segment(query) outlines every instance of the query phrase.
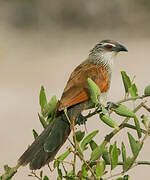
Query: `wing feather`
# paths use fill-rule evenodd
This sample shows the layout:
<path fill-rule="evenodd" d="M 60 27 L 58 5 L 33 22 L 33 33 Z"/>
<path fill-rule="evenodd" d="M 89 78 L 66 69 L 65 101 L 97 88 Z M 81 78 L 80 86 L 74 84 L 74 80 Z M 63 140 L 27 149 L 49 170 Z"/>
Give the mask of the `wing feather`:
<path fill-rule="evenodd" d="M 89 88 L 88 84 L 87 79 L 90 78 L 98 85 L 101 91 L 102 92 L 106 92 L 109 88 L 109 77 L 107 69 L 106 69 L 101 65 L 99 64 L 95 64 L 91 62 L 87 62 L 78 66 L 72 73 L 69 79 L 62 95 L 58 109 L 59 110 L 63 110 L 63 109 L 79 103 L 88 100 L 90 97 Z"/>

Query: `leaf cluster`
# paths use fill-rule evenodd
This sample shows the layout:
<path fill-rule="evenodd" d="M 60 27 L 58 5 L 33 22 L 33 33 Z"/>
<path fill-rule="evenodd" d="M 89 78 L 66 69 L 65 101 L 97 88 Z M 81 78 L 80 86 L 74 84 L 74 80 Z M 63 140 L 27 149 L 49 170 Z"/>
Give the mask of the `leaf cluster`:
<path fill-rule="evenodd" d="M 99 88 L 92 79 L 88 78 L 88 82 L 90 90 L 91 96 L 91 100 L 95 105 L 95 110 L 82 118 L 85 120 L 97 114 L 99 115 L 99 123 L 104 123 L 110 130 L 110 134 L 105 134 L 103 139 L 98 138 L 99 140 L 95 142 L 95 137 L 99 135 L 99 131 L 95 130 L 87 134 L 86 131 L 76 130 L 73 123 L 72 126 L 73 131 L 72 135 L 72 139 L 68 138 L 70 145 L 66 150 L 66 151 L 56 158 L 53 162 L 53 169 L 48 165 L 50 172 L 56 169 L 57 173 L 57 180 L 89 180 L 87 179 L 102 180 L 112 179 L 119 180 L 128 180 L 129 178 L 128 171 L 136 166 L 140 164 L 145 164 L 150 165 L 150 161 L 137 161 L 138 156 L 142 148 L 146 138 L 150 135 L 150 121 L 146 112 L 150 113 L 150 108 L 146 106 L 146 102 L 142 99 L 146 98 L 148 99 L 150 95 L 150 86 L 148 86 L 144 89 L 144 93 L 141 95 L 138 94 L 138 89 L 134 81 L 133 77 L 132 81 L 126 72 L 122 71 L 121 74 L 125 92 L 124 98 L 114 103 L 110 103 L 106 108 L 99 103 L 99 99 L 101 95 L 101 92 Z M 55 95 L 48 102 L 47 100 L 45 92 L 43 85 L 41 88 L 39 101 L 40 103 L 41 111 L 38 115 L 41 125 L 45 128 L 54 118 L 55 113 L 58 102 Z M 37 173 L 33 171 L 28 175 L 41 180 L 48 180 L 53 179 L 50 174 L 45 176 L 43 170 L 41 170 L 38 175 Z M 113 140 L 116 134 L 119 136 L 120 131 L 125 128 L 129 129 L 131 130 L 123 135 L 128 136 L 128 142 L 122 141 L 120 144 L 120 140 Z M 130 102 L 134 105 L 134 109 L 129 108 L 125 103 Z M 146 110 L 144 114 L 137 113 L 142 107 Z M 39 135 L 34 128 L 33 131 L 34 139 Z M 127 146 L 131 148 L 132 155 L 129 155 Z M 122 168 L 119 173 L 116 173 L 116 169 L 121 166 Z M 119 118 L 121 122 L 118 124 L 115 120 Z M 6 173 L 11 170 L 8 168 L 5 172 Z M 132 134 L 133 130 L 137 133 Z M 87 152 L 90 156 L 86 157 Z M 112 119 L 112 112 L 114 115 Z M 3 176 L 0 177 L 3 179 Z M 11 178 L 13 175 L 9 177 Z"/>

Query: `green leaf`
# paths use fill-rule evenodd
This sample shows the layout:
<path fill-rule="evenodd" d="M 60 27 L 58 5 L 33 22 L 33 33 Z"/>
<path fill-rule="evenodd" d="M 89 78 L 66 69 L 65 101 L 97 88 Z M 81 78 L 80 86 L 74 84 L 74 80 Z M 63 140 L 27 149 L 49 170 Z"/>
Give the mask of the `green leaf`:
<path fill-rule="evenodd" d="M 43 170 L 41 170 L 40 172 L 40 176 L 42 179 L 43 175 Z"/>
<path fill-rule="evenodd" d="M 49 115 L 50 113 L 55 111 L 56 110 L 57 102 L 56 96 L 53 96 L 50 100 L 48 104 L 44 107 L 42 114 L 44 117 L 50 116 Z"/>
<path fill-rule="evenodd" d="M 43 180 L 48 180 L 50 179 L 46 176 L 44 176 Z"/>
<path fill-rule="evenodd" d="M 84 164 L 82 166 L 82 175 L 84 178 L 88 178 L 87 166 Z"/>
<path fill-rule="evenodd" d="M 95 104 L 99 103 L 98 97 L 101 93 L 100 89 L 99 88 L 95 82 L 90 78 L 88 78 L 88 84 L 90 88 L 90 93 L 92 102 Z"/>
<path fill-rule="evenodd" d="M 72 169 L 68 174 L 67 172 L 67 177 L 72 177 L 74 173 L 74 171 Z"/>
<path fill-rule="evenodd" d="M 2 180 L 6 180 L 4 179 L 8 180 L 12 179 L 12 178 L 16 173 L 17 172 L 16 167 L 14 167 L 12 168 L 7 165 L 4 165 L 5 174 L 4 174 L 1 176 L 0 177 Z M 7 178 L 6 179 L 6 177 L 7 177 Z"/>
<path fill-rule="evenodd" d="M 111 119 L 113 118 L 111 118 L 105 114 L 101 113 L 99 115 L 101 120 L 110 127 L 114 128 L 118 130 L 119 128 L 116 122 Z"/>
<path fill-rule="evenodd" d="M 40 94 L 39 101 L 41 107 L 41 111 L 43 111 L 44 107 L 47 105 L 47 101 L 45 91 L 43 86 L 41 86 Z"/>
<path fill-rule="evenodd" d="M 6 164 L 5 166 L 4 164 L 4 169 L 6 173 L 9 173 L 12 168 L 10 167 Z"/>
<path fill-rule="evenodd" d="M 55 111 L 49 113 L 48 118 L 46 121 L 47 125 L 48 124 L 54 119 L 55 115 Z"/>
<path fill-rule="evenodd" d="M 130 144 L 131 149 L 134 156 L 138 156 L 137 155 L 139 151 L 139 147 L 138 149 L 137 143 L 133 136 L 128 132 L 128 136 Z"/>
<path fill-rule="evenodd" d="M 110 164 L 110 158 L 108 150 L 107 151 L 106 147 L 103 153 L 102 157 L 104 160 L 106 164 Z"/>
<path fill-rule="evenodd" d="M 101 113 L 104 114 L 108 114 L 109 113 L 107 109 L 106 108 L 102 106 L 101 109 Z"/>
<path fill-rule="evenodd" d="M 123 171 L 125 172 L 129 170 L 132 166 L 136 159 L 143 145 L 144 144 L 139 142 L 139 140 L 137 143 L 133 136 L 129 133 L 128 132 L 128 136 L 130 144 L 130 145 L 133 155 L 133 157 L 127 157 L 123 164 Z"/>
<path fill-rule="evenodd" d="M 138 96 L 138 92 L 137 94 L 138 91 L 136 86 L 135 83 L 134 84 L 133 83 L 129 89 L 129 92 L 132 97 L 134 97 Z"/>
<path fill-rule="evenodd" d="M 38 112 L 38 116 L 41 123 L 44 129 L 45 128 L 47 127 L 47 124 L 45 120 L 42 116 L 41 117 L 39 113 Z"/>
<path fill-rule="evenodd" d="M 117 148 L 118 152 L 118 156 L 119 154 L 120 156 L 121 152 L 120 148 Z"/>
<path fill-rule="evenodd" d="M 148 85 L 144 90 L 144 95 L 146 96 L 150 96 L 150 85 Z"/>
<path fill-rule="evenodd" d="M 59 176 L 58 175 L 59 180 L 61 180 L 63 176 L 62 173 L 61 169 L 58 167 L 57 168 L 57 172 Z"/>
<path fill-rule="evenodd" d="M 126 93 L 128 93 L 129 89 L 131 86 L 131 81 L 129 77 L 125 71 L 121 71 L 122 78 L 125 90 Z"/>
<path fill-rule="evenodd" d="M 115 180 L 125 180 L 121 177 L 120 177 Z"/>
<path fill-rule="evenodd" d="M 123 165 L 123 172 L 125 172 L 129 170 L 132 166 L 135 160 L 135 158 L 134 157 L 130 158 L 132 157 L 127 157 L 127 158 Z"/>
<path fill-rule="evenodd" d="M 77 150 L 81 157 L 84 157 L 83 153 L 80 147 L 78 145 Z"/>
<path fill-rule="evenodd" d="M 118 150 L 116 145 L 116 141 L 113 145 L 113 147 L 111 151 L 111 170 L 112 170 L 117 166 L 118 162 Z"/>
<path fill-rule="evenodd" d="M 66 179 L 64 180 L 78 180 L 78 177 L 74 175 L 72 177 L 62 176 Z"/>
<path fill-rule="evenodd" d="M 77 131 L 76 131 L 75 135 L 76 133 L 76 140 L 79 142 L 82 140 L 85 134 L 85 131 L 79 131 L 81 130 Z"/>
<path fill-rule="evenodd" d="M 109 149 L 109 154 L 111 154 L 111 152 L 113 147 L 114 146 L 110 144 Z"/>
<path fill-rule="evenodd" d="M 105 169 L 105 162 L 103 161 L 101 161 L 97 163 L 96 170 L 95 169 L 96 173 L 96 177 L 99 179 L 103 176 Z"/>
<path fill-rule="evenodd" d="M 62 177 L 59 176 L 58 175 L 57 180 L 62 180 Z"/>
<path fill-rule="evenodd" d="M 147 121 L 148 121 L 148 117 L 147 116 L 143 114 L 141 117 L 142 121 L 143 124 L 146 129 L 148 128 Z"/>
<path fill-rule="evenodd" d="M 124 175 L 123 180 L 128 180 L 129 179 L 129 175 Z"/>
<path fill-rule="evenodd" d="M 94 142 L 96 141 L 92 140 L 89 142 L 90 146 L 90 147 L 92 151 L 99 146 Z"/>
<path fill-rule="evenodd" d="M 38 134 L 35 129 L 32 130 L 33 134 L 35 140 L 38 136 Z"/>
<path fill-rule="evenodd" d="M 88 135 L 84 138 L 81 144 L 81 148 L 83 151 L 87 149 L 87 144 L 89 144 L 89 143 L 95 136 L 99 131 L 97 130 L 95 131 L 94 131 Z"/>
<path fill-rule="evenodd" d="M 128 109 L 128 107 L 124 105 L 120 104 L 118 105 L 120 106 L 113 106 L 111 109 L 117 114 L 124 117 L 135 117 L 135 113 Z"/>
<path fill-rule="evenodd" d="M 127 157 L 126 156 L 126 149 L 124 143 L 122 141 L 121 151 L 122 149 L 122 157 L 123 163 L 126 162 Z"/>
<path fill-rule="evenodd" d="M 134 121 L 137 132 L 138 136 L 138 138 L 141 138 L 142 136 L 140 125 L 138 118 L 135 116 L 134 117 Z"/>
<path fill-rule="evenodd" d="M 60 162 L 63 162 L 64 159 L 68 157 L 67 156 L 71 153 L 69 149 L 64 153 L 62 154 L 54 161 L 54 168 L 58 167 Z"/>
<path fill-rule="evenodd" d="M 103 144 L 99 146 L 92 151 L 90 159 L 91 162 L 94 161 L 98 160 L 103 154 L 103 153 L 105 149 L 105 145 Z"/>

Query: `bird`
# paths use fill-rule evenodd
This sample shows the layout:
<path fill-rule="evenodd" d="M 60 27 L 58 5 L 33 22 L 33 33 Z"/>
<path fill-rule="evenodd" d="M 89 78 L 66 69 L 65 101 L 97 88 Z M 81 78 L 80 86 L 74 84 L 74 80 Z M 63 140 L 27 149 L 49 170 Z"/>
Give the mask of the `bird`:
<path fill-rule="evenodd" d="M 69 123 L 65 113 L 66 109 L 68 117 L 71 121 L 77 121 L 84 110 L 91 108 L 93 103 L 90 98 L 90 90 L 87 79 L 90 78 L 97 84 L 100 89 L 101 93 L 99 99 L 100 103 L 106 102 L 108 92 L 110 88 L 112 72 L 113 72 L 113 65 L 117 54 L 121 51 L 128 51 L 126 47 L 117 42 L 113 40 L 103 40 L 98 42 L 90 52 L 88 56 L 81 64 L 77 66 L 71 74 L 69 79 L 63 92 L 57 108 L 54 120 L 48 124 L 46 128 L 43 131 L 28 148 L 21 156 L 18 160 L 18 167 L 27 165 L 28 163 L 31 170 L 35 170 L 39 169 L 50 162 L 53 161 L 56 155 L 59 150 L 63 145 L 67 139 L 71 131 L 71 124 Z"/>

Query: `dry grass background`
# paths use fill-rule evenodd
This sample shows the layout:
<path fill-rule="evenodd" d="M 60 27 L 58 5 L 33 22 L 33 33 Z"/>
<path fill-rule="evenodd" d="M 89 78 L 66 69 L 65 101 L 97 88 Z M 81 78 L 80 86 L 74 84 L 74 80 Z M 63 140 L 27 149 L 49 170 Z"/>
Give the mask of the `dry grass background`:
<path fill-rule="evenodd" d="M 141 93 L 144 87 L 149 84 L 150 54 L 149 56 L 150 44 L 150 38 L 149 33 L 150 27 L 149 20 L 150 16 L 149 9 L 149 4 L 146 0 L 141 3 L 140 1 L 123 1 L 115 0 L 114 2 L 106 1 L 80 1 L 80 4 L 73 1 L 64 1 L 60 2 L 46 1 L 45 2 L 39 1 L 17 1 L 1 0 L 0 3 L 0 123 L 0 141 L 1 145 L 0 152 L 0 173 L 4 164 L 8 164 L 12 166 L 16 165 L 16 160 L 33 140 L 32 131 L 33 127 L 40 132 L 42 129 L 37 119 L 37 113 L 40 109 L 38 102 L 38 98 L 41 84 L 45 86 L 48 97 L 56 94 L 59 99 L 69 75 L 76 65 L 77 65 L 86 58 L 90 50 L 97 41 L 104 39 L 113 39 L 119 41 L 129 49 L 129 53 L 120 53 L 117 58 L 113 76 L 109 99 L 116 101 L 123 97 L 123 88 L 121 80 L 120 71 L 124 70 L 132 76 L 136 75 L 136 82 Z M 141 166 L 130 171 L 131 179 L 149 179 L 149 167 L 145 166 Z M 101 138 L 103 134 L 111 130 L 106 127 L 95 118 L 88 121 L 87 126 L 89 132 L 99 127 Z M 150 160 L 150 156 L 149 152 L 150 146 L 150 140 L 148 139 L 145 144 L 140 156 L 144 160 Z M 33 178 L 27 177 L 28 169 L 27 167 L 21 168 L 13 180 L 23 179 L 24 180 Z M 55 171 L 51 179 L 55 180 Z M 60 150 L 63 152 L 65 146 Z"/>

